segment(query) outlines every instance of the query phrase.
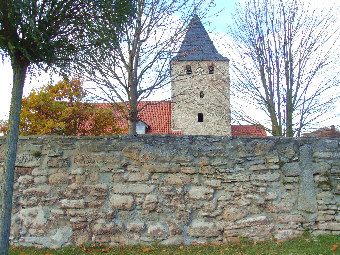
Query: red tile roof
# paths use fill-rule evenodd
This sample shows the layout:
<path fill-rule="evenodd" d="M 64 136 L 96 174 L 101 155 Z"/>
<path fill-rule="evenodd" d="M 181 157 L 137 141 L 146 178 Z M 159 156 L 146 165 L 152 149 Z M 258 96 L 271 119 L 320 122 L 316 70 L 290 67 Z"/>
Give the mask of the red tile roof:
<path fill-rule="evenodd" d="M 183 134 L 182 131 L 171 131 L 171 101 L 163 101 L 159 102 L 155 101 L 140 101 L 138 108 L 144 107 L 138 116 L 139 119 L 149 126 L 147 133 L 150 134 L 176 134 L 180 135 Z"/>
<path fill-rule="evenodd" d="M 146 132 L 148 134 L 170 134 L 183 135 L 182 131 L 171 131 L 171 101 L 140 101 L 138 107 L 139 109 L 143 108 L 138 115 L 139 120 L 143 122 L 149 126 Z M 231 125 L 232 136 L 267 136 L 266 131 L 259 126 L 251 125 Z M 123 129 L 127 130 L 127 121 L 121 120 L 118 125 Z"/>
<path fill-rule="evenodd" d="M 232 136 L 267 136 L 267 134 L 265 130 L 259 126 L 255 125 L 231 125 Z"/>
<path fill-rule="evenodd" d="M 333 124 L 330 128 L 324 127 L 326 128 L 321 128 L 313 132 L 309 133 L 307 133 L 303 134 L 303 137 L 323 137 L 336 138 L 340 138 L 340 131 L 336 129 L 334 125 Z"/>

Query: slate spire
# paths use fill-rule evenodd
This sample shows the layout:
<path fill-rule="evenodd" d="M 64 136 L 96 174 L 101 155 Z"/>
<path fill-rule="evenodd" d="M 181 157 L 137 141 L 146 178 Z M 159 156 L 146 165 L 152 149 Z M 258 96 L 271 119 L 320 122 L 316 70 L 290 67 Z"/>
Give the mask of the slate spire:
<path fill-rule="evenodd" d="M 220 54 L 219 54 L 199 18 L 198 15 L 195 14 L 188 26 L 188 29 L 177 56 L 173 57 L 173 61 L 228 61 L 228 58 L 224 57 Z"/>

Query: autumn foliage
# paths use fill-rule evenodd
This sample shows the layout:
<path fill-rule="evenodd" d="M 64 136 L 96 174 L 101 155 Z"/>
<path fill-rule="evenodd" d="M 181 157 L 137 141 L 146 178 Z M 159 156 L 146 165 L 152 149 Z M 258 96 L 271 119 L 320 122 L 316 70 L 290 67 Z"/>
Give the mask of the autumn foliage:
<path fill-rule="evenodd" d="M 28 97 L 23 98 L 20 121 L 19 135 L 103 135 L 118 134 L 124 131 L 117 126 L 117 120 L 114 116 L 114 111 L 113 107 L 100 107 L 96 104 L 86 102 L 82 102 L 86 96 L 86 92 L 83 88 L 82 82 L 78 79 L 65 79 L 54 85 L 47 85 L 38 90 L 33 90 Z M 8 121 L 0 124 L 0 131 L 6 135 L 8 130 Z"/>

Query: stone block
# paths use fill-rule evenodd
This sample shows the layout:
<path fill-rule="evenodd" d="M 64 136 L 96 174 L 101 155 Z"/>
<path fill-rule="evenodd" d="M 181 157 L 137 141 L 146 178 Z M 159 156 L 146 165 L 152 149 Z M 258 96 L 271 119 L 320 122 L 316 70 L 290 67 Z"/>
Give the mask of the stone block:
<path fill-rule="evenodd" d="M 245 219 L 238 220 L 237 222 L 227 222 L 224 224 L 224 228 L 225 230 L 234 229 L 246 228 L 261 225 L 268 225 L 271 223 L 269 219 L 265 216 L 256 216 L 252 217 Z"/>
<path fill-rule="evenodd" d="M 33 208 L 21 209 L 18 215 L 18 219 L 22 222 L 21 223 L 25 228 L 30 229 L 38 230 L 40 233 L 44 233 L 48 228 L 49 227 L 46 227 L 47 219 L 48 215 L 45 212 L 42 207 L 31 207 Z"/>
<path fill-rule="evenodd" d="M 50 169 L 38 168 L 34 168 L 32 172 L 33 177 L 34 176 L 38 176 L 43 175 L 45 176 L 56 173 L 57 171 L 57 169 Z"/>
<path fill-rule="evenodd" d="M 184 244 L 185 240 L 183 236 L 177 235 L 179 236 L 172 236 L 161 242 L 161 245 L 177 245 Z"/>
<path fill-rule="evenodd" d="M 76 175 L 83 175 L 84 173 L 84 172 L 83 168 L 79 167 L 77 168 L 75 168 L 71 169 L 71 174 Z"/>
<path fill-rule="evenodd" d="M 51 214 L 57 216 L 61 216 L 65 215 L 65 211 L 60 209 L 52 209 L 50 212 Z"/>
<path fill-rule="evenodd" d="M 54 249 L 59 248 L 66 244 L 69 240 L 70 237 L 72 236 L 73 232 L 71 228 L 67 226 L 65 226 L 57 229 L 57 231 L 54 235 L 50 236 L 51 244 L 48 246 Z"/>
<path fill-rule="evenodd" d="M 327 191 L 319 193 L 318 193 L 316 197 L 317 197 L 317 200 L 321 200 L 326 203 L 329 202 L 333 202 L 334 200 L 334 195 L 331 193 L 333 192 Z"/>
<path fill-rule="evenodd" d="M 34 197 L 32 196 L 40 197 L 49 195 L 51 191 L 51 186 L 45 185 L 39 185 L 38 187 L 34 187 L 26 189 L 23 190 L 23 194 L 29 196 Z"/>
<path fill-rule="evenodd" d="M 181 170 L 180 171 L 185 174 L 193 174 L 197 173 L 197 169 L 195 167 L 187 166 L 181 166 Z"/>
<path fill-rule="evenodd" d="M 29 184 L 33 183 L 33 177 L 29 175 L 22 175 L 24 176 L 19 176 L 19 177 L 17 181 L 19 184 Z"/>
<path fill-rule="evenodd" d="M 138 233 L 142 232 L 145 228 L 145 223 L 139 222 L 131 222 L 127 224 L 126 228 L 127 232 L 134 233 Z"/>
<path fill-rule="evenodd" d="M 48 180 L 46 176 L 38 176 L 34 178 L 34 183 L 37 185 L 42 184 L 46 184 Z"/>
<path fill-rule="evenodd" d="M 176 165 L 172 164 L 170 164 L 166 162 L 167 163 L 147 163 L 142 165 L 142 168 L 147 171 L 151 173 L 173 173 L 178 172 L 180 171 L 180 167 Z"/>
<path fill-rule="evenodd" d="M 138 161 L 140 153 L 142 149 L 143 145 L 141 144 L 130 144 L 127 146 L 122 150 L 124 157 L 128 158 L 135 161 Z"/>
<path fill-rule="evenodd" d="M 275 239 L 278 240 L 285 240 L 294 238 L 299 236 L 304 232 L 300 230 L 286 229 L 288 230 L 277 230 L 274 236 Z"/>
<path fill-rule="evenodd" d="M 101 244 L 105 244 L 110 243 L 111 239 L 109 235 L 103 234 L 104 235 L 97 234 L 99 235 L 93 235 L 92 240 L 93 242 Z"/>
<path fill-rule="evenodd" d="M 276 192 L 268 192 L 268 193 L 264 198 L 264 200 L 268 200 L 266 201 L 270 200 L 274 200 L 278 198 L 278 196 Z"/>
<path fill-rule="evenodd" d="M 193 220 L 191 224 L 188 229 L 188 235 L 192 237 L 203 237 L 207 238 L 212 237 L 216 237 L 220 235 L 221 234 L 221 230 L 215 223 L 209 222 L 205 222 L 201 220 Z"/>
<path fill-rule="evenodd" d="M 222 191 L 217 191 L 217 196 L 216 194 L 217 200 L 218 201 L 229 201 L 233 199 L 232 193 L 224 190 L 220 190 Z"/>
<path fill-rule="evenodd" d="M 69 165 L 69 160 L 68 158 L 56 157 L 48 157 L 47 166 L 53 168 L 61 168 L 68 167 Z"/>
<path fill-rule="evenodd" d="M 190 188 L 188 193 L 189 197 L 190 198 L 196 200 L 212 200 L 214 192 L 214 189 L 209 188 L 202 186 L 194 186 Z"/>
<path fill-rule="evenodd" d="M 120 183 L 118 184 L 114 184 L 113 188 L 113 192 L 115 193 L 122 194 L 148 194 L 154 191 L 155 187 L 155 185 L 143 184 L 124 184 Z"/>
<path fill-rule="evenodd" d="M 94 172 L 89 173 L 88 180 L 90 183 L 98 183 L 99 181 L 99 173 L 96 171 Z"/>
<path fill-rule="evenodd" d="M 284 199 L 280 200 L 282 201 L 276 202 L 268 202 L 266 205 L 266 209 L 268 212 L 275 213 L 290 213 L 292 210 L 295 203 L 295 201 L 294 200 Z"/>
<path fill-rule="evenodd" d="M 296 223 L 302 223 L 306 222 L 306 221 L 305 217 L 299 214 L 279 214 L 275 216 L 273 216 L 274 220 L 281 224 Z"/>
<path fill-rule="evenodd" d="M 109 188 L 107 184 L 98 184 L 94 185 L 91 185 L 87 186 L 87 188 L 89 191 L 89 195 L 98 198 L 105 198 L 107 197 L 109 192 Z"/>
<path fill-rule="evenodd" d="M 140 171 L 142 172 L 138 172 L 130 173 L 128 174 L 127 181 L 132 182 L 137 182 L 148 181 L 150 179 L 150 175 L 151 175 L 149 172 L 145 171 Z"/>
<path fill-rule="evenodd" d="M 115 224 L 111 222 L 112 223 L 108 223 L 103 220 L 98 220 L 91 228 L 94 235 L 103 235 L 105 234 L 110 235 L 114 234 L 115 228 Z"/>
<path fill-rule="evenodd" d="M 147 229 L 147 236 L 153 238 L 151 239 L 156 240 L 158 241 L 163 240 L 167 238 L 169 234 L 167 231 L 167 228 L 163 225 L 159 223 L 152 225 L 150 224 Z"/>
<path fill-rule="evenodd" d="M 92 167 L 98 165 L 97 159 L 91 155 L 81 154 L 79 155 L 75 155 L 74 159 L 73 161 L 75 166 L 84 167 Z"/>
<path fill-rule="evenodd" d="M 41 165 L 41 157 L 35 157 L 34 155 L 30 154 L 22 153 L 24 154 L 18 154 L 16 158 L 15 166 L 18 167 L 37 167 Z"/>
<path fill-rule="evenodd" d="M 208 187 L 214 188 L 217 189 L 221 189 L 221 180 L 212 179 L 208 179 L 204 181 L 204 184 Z"/>
<path fill-rule="evenodd" d="M 86 180 L 86 176 L 84 175 L 76 175 L 74 181 L 75 184 L 84 184 Z"/>
<path fill-rule="evenodd" d="M 49 183 L 53 185 L 66 184 L 69 182 L 69 178 L 68 174 L 60 172 L 58 173 L 57 173 L 50 175 L 48 181 L 49 179 Z"/>
<path fill-rule="evenodd" d="M 253 180 L 269 182 L 278 181 L 280 178 L 280 174 L 277 172 L 273 173 L 271 173 L 261 174 L 251 175 L 251 178 L 249 179 Z"/>
<path fill-rule="evenodd" d="M 91 233 L 88 231 L 84 230 L 80 230 L 78 231 L 74 231 L 73 234 L 73 241 L 76 245 L 80 246 L 78 245 L 89 243 L 91 239 Z"/>
<path fill-rule="evenodd" d="M 249 171 L 257 171 L 264 170 L 268 170 L 268 167 L 264 164 L 255 164 L 257 165 L 253 165 L 249 166 Z"/>
<path fill-rule="evenodd" d="M 317 224 L 317 228 L 320 230 L 325 230 L 340 231 L 340 222 L 324 222 L 326 223 L 321 223 Z"/>
<path fill-rule="evenodd" d="M 164 179 L 164 183 L 165 185 L 169 185 L 184 186 L 190 184 L 192 177 L 188 175 L 178 174 L 167 174 Z"/>
<path fill-rule="evenodd" d="M 215 202 L 208 201 L 210 202 L 205 202 L 202 207 L 202 212 L 206 213 L 210 213 L 216 210 L 217 207 L 217 203 Z"/>
<path fill-rule="evenodd" d="M 248 211 L 245 209 L 232 205 L 224 209 L 223 214 L 223 220 L 229 222 L 239 220 L 243 218 L 248 215 Z"/>
<path fill-rule="evenodd" d="M 316 221 L 320 222 L 321 221 L 331 221 L 335 220 L 335 216 L 333 215 L 323 214 L 319 214 L 316 220 Z"/>
<path fill-rule="evenodd" d="M 85 203 L 84 199 L 75 200 L 62 199 L 59 203 L 60 208 L 67 209 L 81 209 L 85 208 Z"/>
<path fill-rule="evenodd" d="M 314 152 L 313 154 L 313 158 L 324 158 L 322 159 L 332 158 L 335 153 L 331 152 L 320 151 L 318 152 Z"/>
<path fill-rule="evenodd" d="M 265 157 L 265 160 L 266 164 L 275 163 L 279 163 L 279 157 L 277 156 L 268 156 L 270 157 Z"/>
<path fill-rule="evenodd" d="M 129 211 L 133 209 L 134 205 L 134 200 L 132 196 L 126 195 L 121 195 L 115 194 L 111 196 L 110 200 L 110 204 L 113 209 L 120 210 L 125 210 Z"/>
<path fill-rule="evenodd" d="M 157 196 L 150 194 L 151 195 L 147 195 L 144 201 L 143 206 L 142 205 L 143 210 L 150 211 L 154 211 L 156 209 L 158 202 Z"/>

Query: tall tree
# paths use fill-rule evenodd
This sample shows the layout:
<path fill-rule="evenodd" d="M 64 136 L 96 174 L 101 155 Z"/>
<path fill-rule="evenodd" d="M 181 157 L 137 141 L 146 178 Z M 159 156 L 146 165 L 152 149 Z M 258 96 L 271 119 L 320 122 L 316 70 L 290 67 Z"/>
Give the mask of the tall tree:
<path fill-rule="evenodd" d="M 136 123 L 138 119 L 138 114 L 143 108 L 138 102 L 146 99 L 158 89 L 159 89 L 170 83 L 170 70 L 169 66 L 170 58 L 174 56 L 182 38 L 185 33 L 186 25 L 191 18 L 194 8 L 197 12 L 206 1 L 209 5 L 212 1 L 197 0 L 191 1 L 187 0 L 183 1 L 169 0 L 135 0 L 136 14 L 123 26 L 124 34 L 120 40 L 118 45 L 113 45 L 108 42 L 88 54 L 84 55 L 79 64 L 84 72 L 80 73 L 96 84 L 100 92 L 96 92 L 95 95 L 106 102 L 115 102 L 121 109 L 123 115 L 128 120 L 128 131 L 131 135 L 136 133 Z M 103 28 L 100 32 L 107 35 L 111 32 Z M 111 23 L 107 18 L 106 22 Z"/>
<path fill-rule="evenodd" d="M 54 85 L 44 85 L 41 89 L 32 91 L 28 96 L 23 98 L 20 118 L 19 135 L 104 135 L 119 134 L 124 131 L 117 125 L 118 121 L 114 116 L 116 111 L 108 105 L 103 106 L 99 104 L 89 103 L 85 101 L 87 93 L 83 88 L 82 82 L 78 79 L 74 78 L 70 80 L 66 78 Z M 8 121 L 0 124 L 0 131 L 7 135 L 8 131 Z"/>
<path fill-rule="evenodd" d="M 237 14 L 231 31 L 231 35 L 234 42 L 231 53 L 233 60 L 232 71 L 232 88 L 237 97 L 247 104 L 249 109 L 256 107 L 264 111 L 270 120 L 271 126 L 268 130 L 274 135 L 281 136 L 300 136 L 303 129 L 332 108 L 337 96 L 334 92 L 339 85 L 339 70 L 338 66 L 339 54 L 339 44 L 335 44 L 339 36 L 339 29 L 336 24 L 338 12 L 326 9 L 317 11 L 303 1 L 293 0 L 247 0 L 244 5 L 238 8 Z M 239 117 L 254 124 L 261 124 L 265 126 L 265 123 L 241 114 Z"/>
<path fill-rule="evenodd" d="M 89 26 L 89 22 L 97 19 L 91 15 L 102 14 L 101 6 L 110 7 L 111 12 L 105 11 L 115 17 L 114 20 L 119 22 L 121 17 L 124 17 L 128 15 L 115 15 L 121 11 L 116 9 L 116 5 L 124 6 L 130 1 L 122 0 L 111 1 L 105 0 L 87 1 L 77 0 L 0 0 L 0 54 L 4 57 L 9 57 L 11 61 L 13 72 L 13 84 L 9 123 L 9 131 L 7 137 L 7 146 L 4 166 L 1 170 L 1 188 L 0 201 L 1 205 L 0 220 L 0 254 L 7 254 L 9 242 L 14 174 L 22 97 L 23 90 L 27 69 L 36 66 L 40 67 L 45 66 L 61 66 L 68 63 L 78 53 L 83 51 L 85 46 L 88 47 L 97 38 L 87 37 L 87 32 L 92 30 L 93 26 Z M 123 8 L 122 10 L 130 12 L 130 8 Z"/>

